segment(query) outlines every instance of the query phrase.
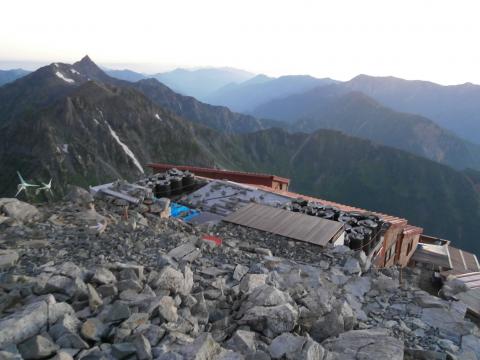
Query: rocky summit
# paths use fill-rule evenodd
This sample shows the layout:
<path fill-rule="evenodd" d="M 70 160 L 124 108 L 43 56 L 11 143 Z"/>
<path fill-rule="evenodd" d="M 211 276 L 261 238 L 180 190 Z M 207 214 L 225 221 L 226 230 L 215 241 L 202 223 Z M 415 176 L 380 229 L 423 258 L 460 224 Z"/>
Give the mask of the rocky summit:
<path fill-rule="evenodd" d="M 373 269 L 363 252 L 355 252 L 343 246 L 322 248 L 231 224 L 192 226 L 181 221 L 135 210 L 104 200 L 95 200 L 85 191 L 76 188 L 65 202 L 34 206 L 9 199 L 0 199 L 0 359 L 134 359 L 261 360 L 266 359 L 313 360 L 342 359 L 480 359 L 480 332 L 478 326 L 466 316 L 466 306 L 459 301 L 442 299 L 416 287 L 421 274 L 419 269 Z"/>

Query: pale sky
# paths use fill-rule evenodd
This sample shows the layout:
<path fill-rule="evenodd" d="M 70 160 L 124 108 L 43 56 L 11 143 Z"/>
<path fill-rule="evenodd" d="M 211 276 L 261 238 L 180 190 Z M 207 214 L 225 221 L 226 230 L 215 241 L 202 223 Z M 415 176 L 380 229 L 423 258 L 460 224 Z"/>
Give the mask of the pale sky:
<path fill-rule="evenodd" d="M 469 82 L 480 83 L 480 2 L 464 0 L 449 1 L 437 0 L 333 0 L 327 1 L 287 0 L 127 0 L 4 0 L 0 7 L 2 14 L 0 24 L 0 68 L 12 67 L 20 61 L 47 63 L 56 61 L 73 62 L 86 54 L 99 64 L 120 68 L 127 67 L 137 71 L 154 72 L 176 67 L 213 66 L 228 66 L 271 75 L 302 74 L 346 80 L 361 73 L 373 75 L 392 75 L 409 79 L 424 79 L 446 84 Z"/>

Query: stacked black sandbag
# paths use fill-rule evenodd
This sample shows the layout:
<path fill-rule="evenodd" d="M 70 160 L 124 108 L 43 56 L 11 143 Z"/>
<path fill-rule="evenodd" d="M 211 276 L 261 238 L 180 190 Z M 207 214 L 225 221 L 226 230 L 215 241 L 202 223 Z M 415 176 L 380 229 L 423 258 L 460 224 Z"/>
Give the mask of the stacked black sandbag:
<path fill-rule="evenodd" d="M 295 212 L 299 212 L 305 214 L 343 223 L 346 233 L 345 244 L 354 250 L 363 250 L 367 255 L 373 250 L 380 240 L 382 232 L 388 228 L 388 224 L 381 220 L 377 215 L 367 212 L 361 212 L 355 211 L 349 212 L 343 211 L 334 206 L 326 205 L 302 199 L 297 199 L 283 206 L 286 209 Z"/>
<path fill-rule="evenodd" d="M 137 184 L 143 186 L 151 188 L 154 194 L 157 198 L 162 197 L 167 197 L 173 195 L 178 195 L 193 188 L 196 182 L 194 174 L 188 171 L 182 171 L 174 168 L 162 173 L 157 173 L 150 176 L 137 182 Z"/>

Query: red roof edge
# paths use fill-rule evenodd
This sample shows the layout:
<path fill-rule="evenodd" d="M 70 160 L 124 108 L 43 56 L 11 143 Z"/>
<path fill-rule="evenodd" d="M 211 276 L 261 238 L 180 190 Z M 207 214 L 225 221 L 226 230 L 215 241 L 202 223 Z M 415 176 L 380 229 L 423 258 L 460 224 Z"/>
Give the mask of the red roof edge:
<path fill-rule="evenodd" d="M 195 173 L 195 171 L 205 173 L 219 174 L 232 175 L 239 175 L 250 176 L 260 178 L 268 179 L 288 184 L 290 183 L 290 179 L 273 175 L 268 174 L 247 172 L 233 171 L 220 169 L 206 168 L 193 166 L 183 165 L 168 164 L 158 163 L 150 163 L 146 165 L 146 166 L 156 170 L 165 170 L 175 168 L 179 170 L 186 171 L 190 171 Z"/>

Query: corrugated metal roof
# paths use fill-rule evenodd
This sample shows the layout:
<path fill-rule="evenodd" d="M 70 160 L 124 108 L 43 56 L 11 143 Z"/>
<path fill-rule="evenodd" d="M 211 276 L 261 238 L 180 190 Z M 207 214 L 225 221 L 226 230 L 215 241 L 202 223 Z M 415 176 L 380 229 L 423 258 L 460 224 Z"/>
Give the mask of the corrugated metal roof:
<path fill-rule="evenodd" d="M 466 284 L 466 286 L 470 289 L 480 288 L 480 272 L 471 272 L 473 273 L 468 273 L 457 275 L 456 278 Z"/>
<path fill-rule="evenodd" d="M 449 246 L 449 251 L 451 259 L 452 265 L 453 270 L 452 270 L 451 274 L 461 274 L 475 272 L 480 272 L 480 266 L 477 257 L 473 254 L 457 248 Z"/>
<path fill-rule="evenodd" d="M 334 240 L 339 236 L 343 229 L 343 224 L 337 222 L 286 210 L 252 203 L 241 208 L 224 219 L 225 221 L 249 227 L 279 235 L 293 239 L 307 242 L 322 246 L 325 246 L 329 241 Z"/>

